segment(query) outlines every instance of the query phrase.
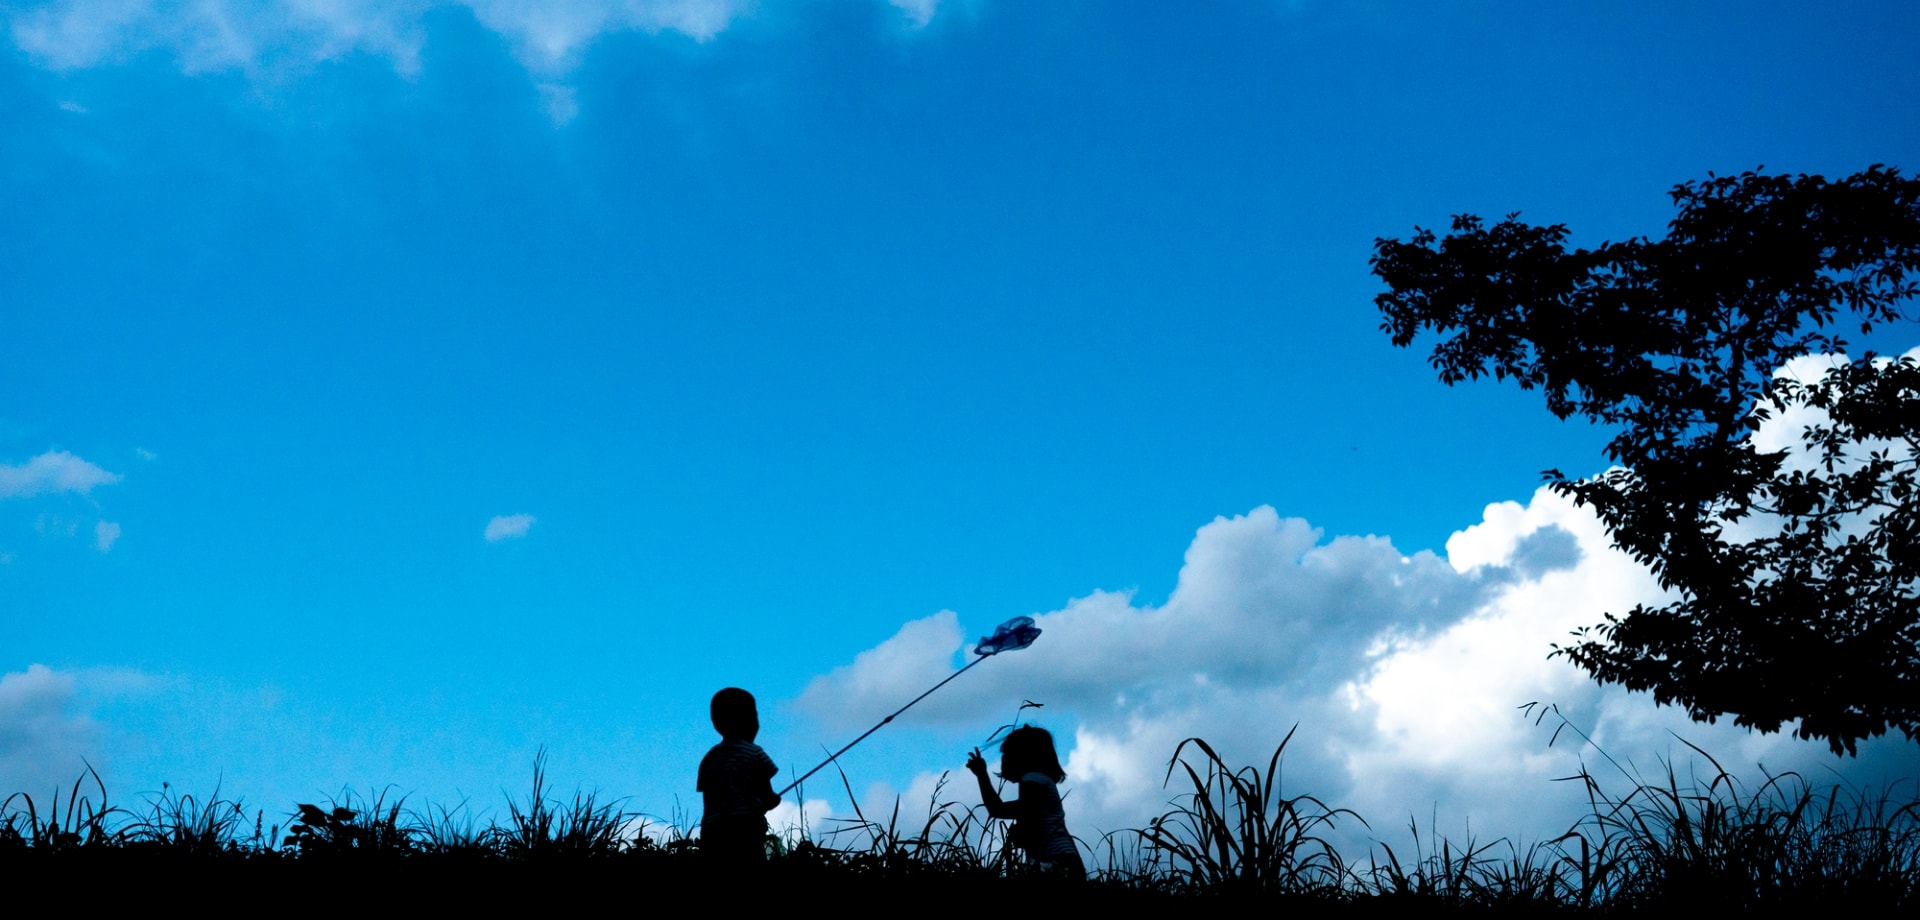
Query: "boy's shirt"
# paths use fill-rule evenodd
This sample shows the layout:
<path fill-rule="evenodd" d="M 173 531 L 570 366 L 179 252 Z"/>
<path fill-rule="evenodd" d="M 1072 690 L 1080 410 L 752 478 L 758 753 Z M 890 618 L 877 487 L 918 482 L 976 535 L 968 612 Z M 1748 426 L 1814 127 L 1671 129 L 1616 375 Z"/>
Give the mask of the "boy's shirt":
<path fill-rule="evenodd" d="M 705 817 L 761 817 L 778 802 L 767 802 L 771 795 L 771 779 L 779 770 L 763 749 L 753 743 L 738 740 L 724 740 L 709 750 L 700 764 L 696 790 L 702 792 Z"/>

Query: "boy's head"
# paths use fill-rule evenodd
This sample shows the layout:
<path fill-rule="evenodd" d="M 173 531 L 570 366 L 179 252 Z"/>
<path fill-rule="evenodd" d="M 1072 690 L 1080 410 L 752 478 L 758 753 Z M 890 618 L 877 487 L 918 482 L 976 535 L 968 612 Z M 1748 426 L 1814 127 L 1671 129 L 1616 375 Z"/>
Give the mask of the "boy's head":
<path fill-rule="evenodd" d="M 725 739 L 752 742 L 757 735 L 759 724 L 755 699 L 747 690 L 729 686 L 715 693 L 710 703 L 710 713 L 713 726 Z"/>

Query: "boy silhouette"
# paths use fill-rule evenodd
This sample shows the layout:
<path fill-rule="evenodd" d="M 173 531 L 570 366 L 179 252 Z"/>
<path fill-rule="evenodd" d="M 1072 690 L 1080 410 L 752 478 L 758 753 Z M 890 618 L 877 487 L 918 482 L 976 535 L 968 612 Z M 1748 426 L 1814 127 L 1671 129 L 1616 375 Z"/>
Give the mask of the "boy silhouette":
<path fill-rule="evenodd" d="M 699 766 L 697 789 L 703 796 L 703 815 L 701 823 L 701 848 L 714 866 L 748 867 L 765 862 L 766 813 L 782 801 L 772 790 L 771 779 L 779 769 L 761 748 L 753 743 L 760 728 L 754 696 L 742 689 L 730 686 L 715 693 L 710 704 L 711 723 L 724 739 L 709 750 Z"/>

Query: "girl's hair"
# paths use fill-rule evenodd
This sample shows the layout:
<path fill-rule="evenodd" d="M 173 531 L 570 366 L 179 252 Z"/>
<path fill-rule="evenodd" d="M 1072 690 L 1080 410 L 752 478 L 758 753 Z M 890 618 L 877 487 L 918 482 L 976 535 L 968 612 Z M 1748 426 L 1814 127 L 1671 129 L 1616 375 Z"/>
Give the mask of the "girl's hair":
<path fill-rule="evenodd" d="M 1051 778 L 1057 783 L 1065 781 L 1065 774 L 1059 763 L 1051 734 L 1045 729 L 1030 725 L 1017 728 L 1008 734 L 1001 744 L 1004 778 L 1017 780 L 1028 773 L 1040 773 Z"/>

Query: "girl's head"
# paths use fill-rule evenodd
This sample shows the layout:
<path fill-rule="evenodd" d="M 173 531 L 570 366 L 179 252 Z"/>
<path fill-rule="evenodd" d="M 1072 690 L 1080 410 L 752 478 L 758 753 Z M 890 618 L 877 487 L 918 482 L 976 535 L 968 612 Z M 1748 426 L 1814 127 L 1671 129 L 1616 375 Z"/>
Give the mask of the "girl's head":
<path fill-rule="evenodd" d="M 1051 734 L 1047 730 L 1034 726 L 1022 726 L 1011 731 L 1001 744 L 1001 776 L 1016 780 L 1030 773 L 1039 773 L 1050 778 L 1056 783 L 1064 781 L 1065 776 L 1058 759 Z"/>

